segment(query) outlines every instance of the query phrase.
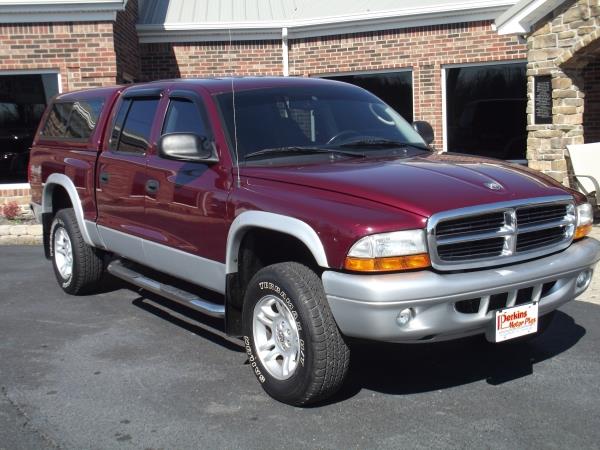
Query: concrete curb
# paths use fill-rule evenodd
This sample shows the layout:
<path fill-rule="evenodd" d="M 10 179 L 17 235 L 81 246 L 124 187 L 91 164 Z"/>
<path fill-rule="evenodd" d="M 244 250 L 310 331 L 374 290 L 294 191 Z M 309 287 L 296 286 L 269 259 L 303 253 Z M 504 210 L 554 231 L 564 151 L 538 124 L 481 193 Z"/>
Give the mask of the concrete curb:
<path fill-rule="evenodd" d="M 42 226 L 38 223 L 33 225 L 0 225 L 0 245 L 38 245 L 42 244 Z"/>

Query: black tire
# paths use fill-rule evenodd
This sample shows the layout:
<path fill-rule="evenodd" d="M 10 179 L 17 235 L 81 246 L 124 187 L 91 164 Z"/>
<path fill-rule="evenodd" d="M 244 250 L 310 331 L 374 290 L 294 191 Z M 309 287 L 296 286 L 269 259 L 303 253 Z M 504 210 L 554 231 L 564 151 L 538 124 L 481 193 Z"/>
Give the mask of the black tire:
<path fill-rule="evenodd" d="M 98 289 L 100 280 L 104 272 L 103 254 L 101 250 L 91 247 L 85 243 L 81 234 L 73 208 L 59 210 L 53 220 L 50 231 L 50 254 L 56 278 L 59 284 L 65 292 L 75 295 L 79 295 L 91 293 Z M 70 241 L 72 258 L 71 271 L 70 275 L 63 275 L 59 269 L 57 262 L 58 257 L 55 251 L 55 241 L 57 234 L 65 232 Z"/>
<path fill-rule="evenodd" d="M 261 269 L 251 280 L 245 293 L 243 318 L 245 333 L 244 341 L 251 367 L 265 391 L 273 398 L 281 402 L 296 406 L 305 405 L 326 399 L 335 393 L 341 386 L 348 371 L 350 359 L 350 352 L 336 325 L 326 299 L 320 278 L 309 267 L 293 262 L 286 262 L 272 265 Z M 266 368 L 257 350 L 256 339 L 260 340 L 259 332 L 255 337 L 254 321 L 255 307 L 270 299 L 280 305 L 280 300 L 296 321 L 291 323 L 300 341 L 296 368 L 287 379 L 279 379 L 272 375 L 274 362 L 269 362 L 271 369 Z M 274 341 L 278 338 L 273 334 Z"/>

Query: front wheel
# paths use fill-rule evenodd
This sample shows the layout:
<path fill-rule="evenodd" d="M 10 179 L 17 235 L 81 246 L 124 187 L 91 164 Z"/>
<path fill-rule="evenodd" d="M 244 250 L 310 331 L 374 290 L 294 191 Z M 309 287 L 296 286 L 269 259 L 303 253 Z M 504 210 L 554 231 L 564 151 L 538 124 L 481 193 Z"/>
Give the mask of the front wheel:
<path fill-rule="evenodd" d="M 339 331 L 329 308 L 319 277 L 308 267 L 292 262 L 271 265 L 262 269 L 251 279 L 246 292 L 244 306 L 245 345 L 251 367 L 265 391 L 276 400 L 293 405 L 304 405 L 322 400 L 334 394 L 341 386 L 348 371 L 350 352 Z"/>

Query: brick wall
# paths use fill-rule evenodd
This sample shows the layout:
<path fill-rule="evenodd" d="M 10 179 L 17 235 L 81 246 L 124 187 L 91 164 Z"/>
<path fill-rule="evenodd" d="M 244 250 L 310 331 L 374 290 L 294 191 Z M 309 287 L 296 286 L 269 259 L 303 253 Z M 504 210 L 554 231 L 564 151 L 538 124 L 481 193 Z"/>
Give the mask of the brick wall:
<path fill-rule="evenodd" d="M 139 81 L 140 77 L 140 62 L 139 43 L 136 27 L 138 19 L 138 0 L 129 0 L 125 10 L 117 13 L 117 17 L 114 26 L 114 45 L 116 56 L 117 83 L 123 83 L 135 81 Z"/>
<path fill-rule="evenodd" d="M 116 68 L 113 41 L 113 24 L 109 22 L 99 23 L 64 23 L 42 24 L 0 24 L 0 70 L 58 69 L 61 74 L 62 90 L 67 91 L 81 88 L 111 84 L 115 84 Z"/>
<path fill-rule="evenodd" d="M 29 204 L 31 200 L 31 190 L 28 188 L 22 188 L 16 189 L 10 188 L 4 188 L 0 184 L 0 212 L 2 212 L 3 207 L 8 204 L 12 202 L 16 202 L 21 208 L 22 213 L 26 217 L 30 217 L 32 216 L 29 208 Z"/>
<path fill-rule="evenodd" d="M 434 126 L 436 137 L 435 145 L 442 148 L 442 103 L 441 70 L 443 65 L 526 59 L 526 46 L 518 42 L 515 36 L 500 36 L 491 29 L 491 22 L 474 22 L 451 25 L 434 26 L 293 40 L 289 40 L 289 55 L 290 75 L 301 76 L 411 68 L 413 72 L 414 108 L 415 120 L 427 120 Z M 235 42 L 232 48 L 228 42 L 183 44 L 141 44 L 141 56 L 143 77 L 147 80 L 181 77 L 225 75 L 233 73 L 241 75 L 282 75 L 282 53 L 280 40 L 258 42 Z"/>
<path fill-rule="evenodd" d="M 160 44 L 140 44 L 142 72 L 144 80 L 152 80 L 179 77 L 223 76 L 228 74 L 243 75 L 282 75 L 282 54 L 280 41 L 245 41 L 233 42 L 232 46 L 227 42 Z"/>

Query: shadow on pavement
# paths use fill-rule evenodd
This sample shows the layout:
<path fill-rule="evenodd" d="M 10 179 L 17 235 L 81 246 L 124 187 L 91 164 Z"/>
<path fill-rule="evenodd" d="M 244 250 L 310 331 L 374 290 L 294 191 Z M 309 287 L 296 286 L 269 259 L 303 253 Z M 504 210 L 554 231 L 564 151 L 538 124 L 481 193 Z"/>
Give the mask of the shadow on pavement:
<path fill-rule="evenodd" d="M 558 310 L 552 323 L 544 334 L 526 343 L 504 344 L 500 345 L 488 343 L 483 337 L 474 337 L 453 341 L 430 344 L 414 344 L 410 345 L 371 343 L 358 343 L 352 346 L 352 358 L 349 376 L 341 391 L 327 403 L 335 403 L 354 396 L 363 389 L 389 394 L 403 395 L 426 392 L 454 387 L 482 380 L 491 385 L 497 385 L 532 374 L 536 363 L 556 356 L 574 346 L 586 333 L 584 328 L 576 324 L 572 317 Z"/>
<path fill-rule="evenodd" d="M 133 305 L 156 316 L 225 348 L 232 351 L 241 352 L 245 351 L 241 340 L 229 337 L 225 333 L 223 320 L 210 317 L 165 298 L 143 290 L 138 298 L 133 301 Z"/>
<path fill-rule="evenodd" d="M 343 401 L 354 396 L 364 389 L 394 395 L 415 394 L 450 388 L 483 380 L 494 386 L 527 376 L 532 374 L 536 363 L 552 358 L 570 349 L 586 334 L 586 330 L 575 322 L 571 316 L 557 310 L 553 322 L 544 334 L 524 343 L 493 344 L 486 341 L 482 335 L 453 341 L 427 344 L 397 344 L 370 342 L 351 342 L 352 357 L 348 377 L 341 390 L 330 399 L 312 406 L 318 407 Z M 140 291 L 140 296 L 133 301 L 134 305 L 156 316 L 225 348 L 238 352 L 244 352 L 243 341 L 227 336 L 224 331 L 224 324 L 222 320 L 209 317 L 177 303 L 145 291 Z"/>

